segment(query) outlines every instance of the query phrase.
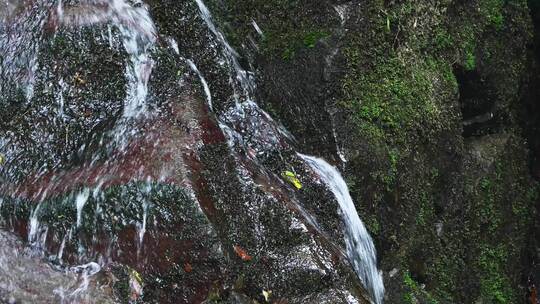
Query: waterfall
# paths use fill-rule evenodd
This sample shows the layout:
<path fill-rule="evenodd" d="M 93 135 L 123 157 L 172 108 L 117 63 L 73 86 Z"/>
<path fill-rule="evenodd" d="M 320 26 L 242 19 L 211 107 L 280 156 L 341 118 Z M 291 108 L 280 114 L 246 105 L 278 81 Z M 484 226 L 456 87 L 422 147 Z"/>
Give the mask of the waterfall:
<path fill-rule="evenodd" d="M 142 114 L 146 111 L 146 99 L 148 91 L 148 82 L 154 66 L 150 53 L 157 39 L 157 35 L 155 26 L 146 7 L 132 7 L 123 1 L 118 0 L 114 0 L 112 5 L 114 12 L 119 16 L 113 19 L 121 31 L 123 38 L 124 47 L 130 56 L 130 65 L 128 65 L 126 72 L 126 76 L 129 81 L 129 87 L 127 99 L 124 108 L 124 117 L 135 118 Z"/>
<path fill-rule="evenodd" d="M 39 51 L 39 42 L 42 38 L 42 30 L 45 26 L 47 15 L 47 10 L 51 6 L 45 1 L 35 1 L 34 5 L 34 9 L 26 9 L 19 12 L 22 2 L 14 1 L 1 1 L 0 6 L 0 77 L 0 91 L 7 90 L 13 84 L 18 88 L 22 89 L 25 94 L 26 99 L 29 100 L 34 96 L 34 87 L 35 77 L 38 67 L 37 59 Z"/>
<path fill-rule="evenodd" d="M 124 75 L 126 82 L 123 114 L 109 132 L 115 136 L 112 144 L 106 139 L 99 142 L 105 150 L 93 154 L 90 165 L 82 164 L 80 170 L 74 165 L 74 171 L 56 173 L 47 166 L 35 178 L 38 185 L 38 177 L 45 176 L 47 187 L 41 187 L 38 192 L 40 198 L 29 219 L 29 239 L 31 243 L 45 244 L 48 230 L 47 223 L 43 218 L 48 190 L 53 197 L 57 193 L 70 193 L 68 204 L 75 204 L 76 220 L 60 240 L 57 257 L 61 260 L 82 228 L 90 227 L 91 223 L 82 222 L 92 220 L 85 212 L 96 202 L 95 220 L 99 218 L 101 212 L 100 203 L 105 202 L 105 193 L 100 190 L 116 184 L 108 181 L 118 179 L 120 184 L 132 181 L 158 179 L 145 173 L 144 166 L 148 164 L 131 155 L 139 152 L 138 147 L 145 154 L 146 140 L 137 141 L 137 131 L 147 131 L 144 127 L 135 129 L 139 120 L 151 118 L 148 105 L 147 100 L 149 80 L 155 64 L 152 51 L 159 47 L 157 30 L 146 6 L 139 0 L 86 0 L 82 6 L 71 2 L 71 7 L 63 7 L 60 0 L 57 10 L 48 10 L 46 15 L 33 25 L 41 30 L 45 26 L 70 26 L 77 27 L 103 24 L 109 37 L 109 45 L 114 48 L 112 27 L 119 33 L 118 41 L 127 56 Z M 210 12 L 202 0 L 195 0 L 201 16 L 220 51 L 220 63 L 226 66 L 232 92 L 230 102 L 223 107 L 214 100 L 216 107 L 214 113 L 211 87 L 214 74 L 204 70 L 206 61 L 198 62 L 198 58 L 182 59 L 200 79 L 210 113 L 205 112 L 203 118 L 216 116 L 217 123 L 228 140 L 231 154 L 237 161 L 237 172 L 243 191 L 252 198 L 271 196 L 276 200 L 290 201 L 298 207 L 294 211 L 311 226 L 319 228 L 315 218 L 302 209 L 301 203 L 279 178 L 279 168 L 267 168 L 258 161 L 266 155 L 273 156 L 273 152 L 287 151 L 287 157 L 291 155 L 294 139 L 288 131 L 257 105 L 256 98 L 256 84 L 253 72 L 240 66 L 239 56 L 213 21 Z M 346 228 L 345 234 L 348 258 L 358 276 L 377 304 L 381 304 L 384 291 L 382 278 L 378 271 L 373 243 L 357 213 L 344 181 L 337 170 L 324 161 L 313 157 L 297 154 L 318 173 L 335 195 L 341 209 Z M 31 94 L 37 65 L 37 48 L 29 48 L 21 54 L 22 59 L 6 55 L 5 64 L 10 69 L 0 70 L 0 76 L 15 80 Z M 135 221 L 121 223 L 136 226 L 137 258 L 147 250 L 142 251 L 145 234 L 154 230 L 157 222 L 152 222 L 154 205 L 143 194 L 142 213 Z M 92 276 L 100 272 L 102 260 L 69 269 L 81 275 L 82 282 L 76 290 L 66 295 L 75 297 L 86 293 Z M 17 39 L 0 32 L 0 58 L 4 54 L 15 54 L 27 44 L 31 46 L 40 44 L 25 36 Z M 59 82 L 60 92 L 55 92 L 61 116 L 69 106 L 68 99 L 64 100 L 64 93 L 69 91 L 68 75 L 63 75 Z M 264 205 L 266 200 L 254 198 L 249 215 L 262 216 L 259 207 Z M 176 54 L 181 56 L 177 42 L 169 38 L 169 43 Z M 190 141 L 173 141 L 175 151 L 182 152 L 179 143 L 190 145 Z M 257 241 L 262 244 L 264 232 L 260 225 L 257 229 Z M 260 36 L 265 37 L 262 30 L 253 19 L 252 26 Z M 87 144 L 83 144 L 78 151 L 91 152 L 94 147 L 87 148 Z M 190 130 L 189 140 L 198 139 L 196 131 Z M 156 135 L 177 136 L 180 131 Z M 197 157 L 197 148 L 185 147 Z M 152 148 L 159 149 L 162 143 L 157 140 Z M 340 259 L 344 257 L 342 249 L 336 247 Z M 82 244 L 78 251 L 82 259 L 84 254 Z M 67 192 L 76 186 L 79 192 Z M 175 125 L 172 131 L 178 131 L 180 127 Z M 156 163 L 161 160 L 159 155 L 154 159 Z M 45 175 L 52 170 L 52 178 Z M 77 186 L 79 181 L 89 184 Z M 272 191 L 283 186 L 283 191 Z M 190 111 L 191 103 L 184 106 Z M 328 254 L 329 261 L 333 251 Z M 58 293 L 65 294 L 60 288 Z M 136 206 L 132 201 L 130 207 Z M 151 195 L 148 189 L 145 194 Z M 256 189 L 260 185 L 267 186 Z"/>
<path fill-rule="evenodd" d="M 195 0 L 200 10 L 200 15 L 222 46 L 227 60 L 235 74 L 237 82 L 230 83 L 236 91 L 242 91 L 247 99 L 245 102 L 241 102 L 236 98 L 237 103 L 233 108 L 228 110 L 223 116 L 225 124 L 220 122 L 220 127 L 229 136 L 230 140 L 240 138 L 241 144 L 249 146 L 259 153 L 263 153 L 278 148 L 281 135 L 290 139 L 290 133 L 280 126 L 265 112 L 257 106 L 252 97 L 255 86 L 253 79 L 249 77 L 252 73 L 243 69 L 239 64 L 237 53 L 226 40 L 223 34 L 212 21 L 212 16 L 202 0 Z M 353 266 L 356 273 L 369 292 L 375 303 L 379 304 L 383 303 L 384 287 L 382 277 L 377 268 L 374 244 L 365 227 L 359 217 L 345 182 L 337 170 L 322 159 L 318 159 L 314 157 L 298 154 L 304 161 L 318 173 L 334 194 L 340 206 L 346 226 L 346 242 L 348 258 Z M 235 89 L 239 83 L 240 90 Z"/>
<path fill-rule="evenodd" d="M 370 293 L 375 303 L 379 304 L 383 302 L 384 288 L 382 277 L 377 268 L 376 261 L 376 254 L 373 242 L 357 212 L 347 186 L 343 178 L 336 168 L 332 166 L 322 159 L 297 153 L 320 177 L 333 193 L 340 206 L 342 216 L 346 226 L 346 242 L 348 258 L 353 266 L 355 271 Z"/>
<path fill-rule="evenodd" d="M 229 62 L 236 73 L 236 80 L 239 82 L 244 94 L 249 95 L 251 94 L 254 87 L 253 82 L 250 78 L 248 72 L 242 68 L 238 60 L 238 54 L 228 42 L 225 37 L 223 33 L 217 28 L 212 19 L 212 15 L 202 0 L 195 0 L 197 4 L 200 11 L 200 15 L 207 25 L 210 30 L 215 36 L 218 40 L 220 44 L 224 47 L 225 54 Z"/>
<path fill-rule="evenodd" d="M 243 69 L 238 60 L 238 54 L 226 39 L 224 35 L 214 23 L 210 12 L 202 0 L 195 0 L 200 12 L 200 15 L 223 49 L 223 55 L 231 70 L 231 86 L 234 92 L 233 98 L 236 102 L 233 106 L 229 107 L 218 119 L 221 127 L 225 134 L 229 135 L 229 143 L 231 147 L 237 145 L 243 148 L 248 147 L 259 154 L 264 154 L 270 151 L 277 151 L 281 146 L 279 138 L 284 137 L 289 140 L 294 141 L 293 137 L 285 128 L 274 121 L 269 114 L 259 107 L 255 101 L 254 92 L 256 86 L 253 77 L 253 72 Z"/>

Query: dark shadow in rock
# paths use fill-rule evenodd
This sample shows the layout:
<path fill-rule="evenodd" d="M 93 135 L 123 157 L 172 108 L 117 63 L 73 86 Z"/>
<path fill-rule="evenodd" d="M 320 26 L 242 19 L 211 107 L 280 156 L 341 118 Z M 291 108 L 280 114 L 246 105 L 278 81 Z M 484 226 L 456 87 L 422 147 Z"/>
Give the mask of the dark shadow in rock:
<path fill-rule="evenodd" d="M 459 98 L 463 121 L 463 136 L 467 137 L 491 134 L 497 126 L 497 117 L 495 117 L 494 109 L 495 97 L 488 84 L 482 77 L 477 70 L 467 70 L 462 67 L 455 67 L 454 74 L 458 82 L 460 98 Z"/>

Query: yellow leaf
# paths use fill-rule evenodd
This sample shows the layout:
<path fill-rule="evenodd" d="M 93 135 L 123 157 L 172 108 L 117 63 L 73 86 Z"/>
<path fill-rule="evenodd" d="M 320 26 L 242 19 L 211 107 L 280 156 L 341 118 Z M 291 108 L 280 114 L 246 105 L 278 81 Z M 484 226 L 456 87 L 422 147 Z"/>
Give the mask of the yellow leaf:
<path fill-rule="evenodd" d="M 262 294 L 264 297 L 266 302 L 269 302 L 270 298 L 272 294 L 272 291 L 268 291 L 264 290 L 263 289 Z"/>
<path fill-rule="evenodd" d="M 143 281 L 141 276 L 137 271 L 133 269 L 129 269 L 130 271 L 131 276 L 138 282 L 136 283 L 142 284 Z"/>
<path fill-rule="evenodd" d="M 283 174 L 282 174 L 285 179 L 295 187 L 298 189 L 302 189 L 302 184 L 300 181 L 293 172 L 289 171 L 284 171 Z"/>
<path fill-rule="evenodd" d="M 2 154 L 0 154 L 0 165 L 2 165 L 4 163 L 5 159 L 4 155 Z"/>

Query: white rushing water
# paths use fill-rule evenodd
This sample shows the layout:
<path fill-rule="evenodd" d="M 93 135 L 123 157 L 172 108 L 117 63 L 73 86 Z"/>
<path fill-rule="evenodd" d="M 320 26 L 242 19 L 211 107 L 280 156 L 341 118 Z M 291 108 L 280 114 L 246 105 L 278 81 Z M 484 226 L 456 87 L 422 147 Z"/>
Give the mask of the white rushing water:
<path fill-rule="evenodd" d="M 43 32 L 42 30 L 45 24 L 47 15 L 47 2 L 42 0 L 34 1 L 33 5 L 25 7 L 24 2 L 16 0 L 0 1 L 0 79 L 5 83 L 0 83 L 0 90 L 4 85 L 8 86 L 13 85 L 23 90 L 28 101 L 33 97 L 34 91 L 35 74 L 38 68 L 37 58 L 39 51 L 39 41 L 41 41 Z"/>
<path fill-rule="evenodd" d="M 101 266 L 95 262 L 91 262 L 84 265 L 77 266 L 70 269 L 72 272 L 79 273 L 81 276 L 82 281 L 77 289 L 72 292 L 69 296 L 76 296 L 87 291 L 89 286 L 90 281 L 89 278 L 95 275 L 101 271 Z"/>
<path fill-rule="evenodd" d="M 75 200 L 75 204 L 77 212 L 77 227 L 80 227 L 82 223 L 82 213 L 83 209 L 89 198 L 90 193 L 89 189 L 85 189 L 78 194 L 77 195 Z"/>
<path fill-rule="evenodd" d="M 375 303 L 379 304 L 383 303 L 384 287 L 381 273 L 377 269 L 375 248 L 372 240 L 357 212 L 345 181 L 336 168 L 332 166 L 322 159 L 297 153 L 320 177 L 333 193 L 340 206 L 343 219 L 346 225 L 346 242 L 348 258 L 353 266 L 355 271 L 364 284 L 366 288 L 370 293 Z"/>
<path fill-rule="evenodd" d="M 124 117 L 137 117 L 146 112 L 146 100 L 148 92 L 148 82 L 154 66 L 154 62 L 151 57 L 150 53 L 157 39 L 157 34 L 155 26 L 145 5 L 128 9 L 124 9 L 127 5 L 124 1 L 116 0 L 113 1 L 115 9 L 122 18 L 116 22 L 123 35 L 123 41 L 124 47 L 130 56 L 130 65 L 127 66 L 126 75 L 129 82 L 129 87 L 127 99 L 124 108 Z"/>
<path fill-rule="evenodd" d="M 220 122 L 220 127 L 229 138 L 229 144 L 231 147 L 237 145 L 244 148 L 248 147 L 258 153 L 262 154 L 277 150 L 280 146 L 279 137 L 285 137 L 292 140 L 292 135 L 282 126 L 277 123 L 263 110 L 258 105 L 255 101 L 255 97 L 254 91 L 256 87 L 254 79 L 253 73 L 244 69 L 239 63 L 238 54 L 226 40 L 224 35 L 214 23 L 210 12 L 202 0 L 195 0 L 197 4 L 202 18 L 221 46 L 225 60 L 228 64 L 230 69 L 230 85 L 234 92 L 233 97 L 235 104 L 227 109 L 225 113 L 218 118 Z"/>
<path fill-rule="evenodd" d="M 223 47 L 225 54 L 227 60 L 236 74 L 235 79 L 239 82 L 241 91 L 243 91 L 238 93 L 246 95 L 249 99 L 251 95 L 254 88 L 254 84 L 250 77 L 250 73 L 242 68 L 238 60 L 238 54 L 232 47 L 225 38 L 224 34 L 219 30 L 213 22 L 211 13 L 210 12 L 202 0 L 195 0 L 197 4 L 200 11 L 200 15 L 205 22 L 212 33 L 214 34 L 218 41 Z M 233 82 L 233 88 L 238 89 Z M 238 103 L 238 98 L 236 98 L 236 99 Z"/>

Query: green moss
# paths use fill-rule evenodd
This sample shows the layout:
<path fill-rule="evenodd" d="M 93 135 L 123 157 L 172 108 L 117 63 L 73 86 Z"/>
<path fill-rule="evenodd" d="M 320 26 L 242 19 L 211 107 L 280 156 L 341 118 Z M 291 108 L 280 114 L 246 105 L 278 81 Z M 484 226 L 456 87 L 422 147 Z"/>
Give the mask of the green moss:
<path fill-rule="evenodd" d="M 431 217 L 432 217 L 434 212 L 433 209 L 433 205 L 430 200 L 431 195 L 427 194 L 429 193 L 423 192 L 419 195 L 421 195 L 420 200 L 420 207 L 416 220 L 416 224 L 421 226 L 425 226 L 429 221 L 430 223 Z"/>
<path fill-rule="evenodd" d="M 510 281 L 505 274 L 504 267 L 507 263 L 508 255 L 507 250 L 504 245 L 500 245 L 496 246 L 485 246 L 481 248 L 481 252 L 478 261 L 481 273 L 480 286 L 480 292 L 483 298 L 484 298 L 499 304 L 513 303 L 516 298 Z"/>
<path fill-rule="evenodd" d="M 496 205 L 497 193 L 495 187 L 498 187 L 497 183 L 501 182 L 501 180 L 492 180 L 488 178 L 483 178 L 480 183 L 481 190 L 480 191 L 481 203 L 477 215 L 480 221 L 491 233 L 495 233 L 500 227 L 502 222 L 502 215 L 499 208 Z"/>
<path fill-rule="evenodd" d="M 403 303 L 408 304 L 412 304 L 416 303 L 415 299 L 413 294 L 409 292 L 410 293 L 405 293 L 403 297 Z"/>
<path fill-rule="evenodd" d="M 328 32 L 316 29 L 311 30 L 300 30 L 296 32 L 284 33 L 269 33 L 264 40 L 264 52 L 269 53 L 269 55 L 281 54 L 281 59 L 289 60 L 293 58 L 300 50 L 305 48 L 310 49 L 314 48 L 316 44 L 319 40 L 329 36 Z"/>
<path fill-rule="evenodd" d="M 474 53 L 474 51 L 469 49 L 470 50 L 466 50 L 465 55 L 464 63 L 464 67 L 467 71 L 471 71 L 475 69 L 476 67 L 476 57 Z"/>
<path fill-rule="evenodd" d="M 364 14 L 369 21 L 363 34 L 349 34 L 344 52 L 347 62 L 347 73 L 343 82 L 343 98 L 340 104 L 349 117 L 357 135 L 368 143 L 377 158 L 377 164 L 364 159 L 354 160 L 360 163 L 357 167 L 371 165 L 368 180 L 374 181 L 369 185 L 376 189 L 371 197 L 358 199 L 375 201 L 372 205 L 387 204 L 400 211 L 402 219 L 395 227 L 385 222 L 384 233 L 378 236 L 399 245 L 399 257 L 404 260 L 412 252 L 418 251 L 426 256 L 424 276 L 433 299 L 459 303 L 473 299 L 480 293 L 487 300 L 505 303 L 515 292 L 517 284 L 509 274 L 515 272 L 502 262 L 520 261 L 519 251 L 511 248 L 523 248 L 524 227 L 528 227 L 533 211 L 531 207 L 535 191 L 526 191 L 530 181 L 519 178 L 529 174 L 522 170 L 526 160 L 509 159 L 501 155 L 499 173 L 494 172 L 497 168 L 484 168 L 489 174 L 477 177 L 478 169 L 466 168 L 461 174 L 466 195 L 460 208 L 464 218 L 458 224 L 449 220 L 444 207 L 436 209 L 437 203 L 443 201 L 451 169 L 439 166 L 446 156 L 436 154 L 441 139 L 456 138 L 451 145 L 459 147 L 460 124 L 455 119 L 458 96 L 458 84 L 453 69 L 458 65 L 467 70 L 478 70 L 483 74 L 487 66 L 499 66 L 506 71 L 496 78 L 505 100 L 515 100 L 504 89 L 520 75 L 522 58 L 508 57 L 501 34 L 509 27 L 505 24 L 520 19 L 515 16 L 507 18 L 515 9 L 513 1 L 486 1 L 451 3 L 451 12 L 444 21 L 436 20 L 437 13 L 445 10 L 444 4 L 428 18 L 424 18 L 418 3 L 405 3 L 382 5 L 377 2 L 366 6 Z M 402 300 L 406 303 L 422 299 L 423 293 L 418 291 L 406 277 L 403 283 L 407 288 Z M 469 266 L 472 273 L 478 274 L 479 289 L 471 288 L 471 281 L 463 282 L 461 271 Z M 432 227 L 439 222 L 444 224 L 443 234 L 438 237 Z M 497 249 L 496 241 L 513 246 Z M 482 248 L 502 251 L 495 256 Z M 485 260 L 481 263 L 475 258 L 481 256 Z M 457 183 L 451 190 L 461 189 Z M 512 95 L 517 96 L 517 92 L 511 88 Z"/>
<path fill-rule="evenodd" d="M 433 267 L 430 271 L 430 276 L 433 277 L 436 286 L 434 293 L 439 299 L 450 302 L 454 301 L 456 294 L 456 290 L 459 284 L 459 280 L 461 277 L 460 271 L 466 266 L 464 262 L 460 257 L 462 252 L 460 250 L 455 244 L 450 244 L 448 248 L 446 248 L 446 252 L 441 253 L 439 256 L 435 258 Z"/>
<path fill-rule="evenodd" d="M 526 178 L 528 172 L 521 171 L 526 160 L 508 159 L 507 155 L 497 156 L 500 166 L 485 168 L 462 168 L 464 153 L 458 98 L 458 84 L 453 69 L 475 70 L 497 87 L 498 100 L 515 100 L 519 93 L 515 88 L 523 69 L 523 58 L 511 54 L 517 50 L 507 45 L 508 36 L 526 31 L 527 13 L 521 14 L 523 0 L 438 1 L 427 4 L 420 1 L 378 1 L 363 2 L 358 27 L 344 32 L 342 53 L 346 60 L 339 107 L 348 120 L 346 125 L 352 129 L 344 132 L 355 140 L 347 149 L 360 153 L 349 162 L 355 171 L 347 181 L 357 202 L 364 202 L 369 206 L 362 215 L 371 233 L 381 241 L 397 246 L 384 260 L 401 259 L 406 266 L 418 251 L 425 259 L 423 267 L 410 266 L 427 278 L 426 290 L 420 287 L 407 272 L 400 285 L 406 289 L 401 300 L 410 304 L 427 298 L 453 303 L 466 303 L 482 296 L 486 302 L 506 303 L 516 294 L 517 284 L 510 274 L 518 267 L 513 261 L 520 261 L 519 248 L 523 248 L 525 230 L 534 214 L 532 203 L 536 198 L 536 190 Z M 241 16 L 255 16 L 266 36 L 262 44 L 262 53 L 268 57 L 291 59 L 298 55 L 299 51 L 315 47 L 317 42 L 333 32 L 327 23 L 309 20 L 288 1 L 269 1 L 268 5 L 256 1 L 228 1 L 238 5 Z M 382 205 L 401 216 L 394 222 L 385 220 Z M 433 227 L 438 223 L 444 224 L 443 234 L 438 235 Z M 468 268 L 472 274 L 464 281 L 463 270 Z M 313 8 L 298 0 L 295 4 Z M 496 72 L 489 71 L 491 67 L 498 67 Z"/>
<path fill-rule="evenodd" d="M 418 289 L 418 285 L 417 284 L 412 278 L 410 275 L 409 271 L 404 271 L 403 277 L 403 281 L 405 286 L 412 290 L 416 290 Z"/>
<path fill-rule="evenodd" d="M 355 121 L 364 135 L 371 137 L 375 136 L 402 142 L 407 140 L 405 134 L 426 125 L 438 129 L 440 109 L 433 98 L 435 94 L 432 79 L 441 75 L 434 69 L 433 62 L 416 62 L 406 63 L 396 57 L 386 59 L 376 65 L 370 73 L 361 75 L 357 78 L 346 79 L 344 87 L 350 99 L 343 101 L 343 105 L 356 112 Z"/>
<path fill-rule="evenodd" d="M 303 39 L 304 46 L 308 48 L 314 48 L 316 43 L 317 42 L 321 39 L 322 39 L 329 36 L 330 35 L 326 32 L 322 31 L 313 31 L 306 34 Z"/>
<path fill-rule="evenodd" d="M 504 20 L 503 12 L 504 0 L 481 0 L 480 3 L 480 12 L 487 22 L 498 30 L 502 29 L 503 24 Z"/>
<path fill-rule="evenodd" d="M 426 300 L 421 302 L 424 302 L 430 304 L 438 304 L 438 301 L 430 294 L 422 289 L 418 284 L 411 276 L 407 269 L 403 274 L 403 284 L 408 291 L 404 294 L 404 303 L 419 303 L 414 299 L 421 298 Z"/>
<path fill-rule="evenodd" d="M 502 146 L 489 148 L 495 151 L 504 150 L 498 157 L 489 173 L 484 173 L 475 185 L 474 181 L 467 181 L 473 185 L 465 190 L 472 205 L 471 211 L 466 217 L 466 225 L 465 236 L 472 242 L 468 250 L 475 253 L 474 258 L 470 266 L 472 270 L 478 276 L 480 298 L 491 303 L 514 303 L 517 296 L 519 280 L 514 274 L 520 266 L 522 249 L 527 240 L 531 221 L 535 214 L 534 204 L 537 193 L 537 185 L 527 178 L 526 153 L 520 145 L 515 143 L 515 139 L 511 138 Z M 482 148 L 488 149 L 488 146 Z"/>
<path fill-rule="evenodd" d="M 444 28 L 437 28 L 434 39 L 437 50 L 442 51 L 449 49 L 453 46 L 454 42 L 454 37 Z"/>
<path fill-rule="evenodd" d="M 247 1 L 239 0 L 232 0 L 225 3 L 221 2 L 212 3 L 213 11 L 217 13 L 225 28 L 228 39 L 238 48 L 246 42 L 246 37 L 255 35 L 251 21 L 255 20 L 264 33 L 260 45 L 259 51 L 266 56 L 272 58 L 280 58 L 287 60 L 294 58 L 301 49 L 313 49 L 318 41 L 330 35 L 329 19 L 331 15 L 325 13 L 326 6 L 319 6 L 309 1 L 293 0 L 272 0 L 268 1 L 260 0 Z M 313 14 L 317 15 L 317 20 L 313 19 Z"/>
<path fill-rule="evenodd" d="M 369 216 L 364 219 L 366 223 L 366 225 L 369 231 L 372 235 L 378 235 L 381 229 L 380 224 L 377 218 L 373 215 L 374 216 Z"/>

